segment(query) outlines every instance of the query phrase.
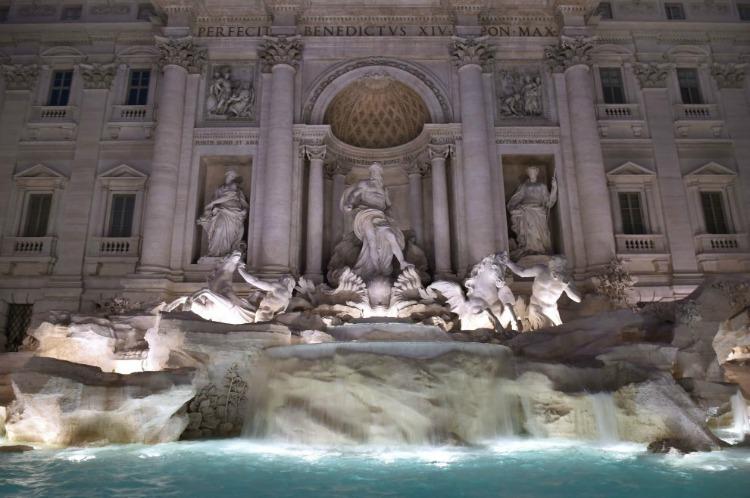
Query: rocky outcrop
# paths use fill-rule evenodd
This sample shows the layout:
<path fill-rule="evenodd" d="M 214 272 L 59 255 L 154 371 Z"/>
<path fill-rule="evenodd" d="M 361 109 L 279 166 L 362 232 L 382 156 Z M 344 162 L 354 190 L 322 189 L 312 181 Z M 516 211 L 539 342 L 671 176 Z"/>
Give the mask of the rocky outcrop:
<path fill-rule="evenodd" d="M 189 422 L 187 416 L 179 410 L 196 394 L 194 370 L 186 369 L 164 372 L 149 372 L 124 375 L 103 372 L 97 368 L 49 358 L 35 357 L 28 361 L 24 367 L 11 375 L 16 399 L 10 407 L 6 427 L 8 440 L 22 442 L 35 442 L 54 445 L 78 445 L 94 443 L 157 443 L 177 440 Z"/>

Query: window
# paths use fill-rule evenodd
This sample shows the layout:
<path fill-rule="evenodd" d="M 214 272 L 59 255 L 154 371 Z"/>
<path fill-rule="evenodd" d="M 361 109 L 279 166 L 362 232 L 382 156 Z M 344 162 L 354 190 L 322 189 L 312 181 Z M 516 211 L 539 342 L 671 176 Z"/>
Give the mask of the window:
<path fill-rule="evenodd" d="M 677 69 L 677 73 L 681 96 L 683 104 L 702 104 L 703 102 L 700 90 L 697 70 L 693 69 Z"/>
<path fill-rule="evenodd" d="M 144 21 L 150 21 L 151 16 L 156 15 L 154 8 L 151 4 L 147 3 L 139 4 L 138 7 L 137 19 Z"/>
<path fill-rule="evenodd" d="M 612 11 L 612 7 L 610 2 L 600 2 L 596 10 L 596 14 L 602 19 L 607 19 L 605 20 L 613 19 Z"/>
<path fill-rule="evenodd" d="M 150 70 L 132 70 L 130 73 L 127 98 L 127 105 L 146 105 L 148 100 L 148 95 L 150 76 Z"/>
<path fill-rule="evenodd" d="M 1 7 L 0 8 L 0 23 L 4 23 L 8 21 L 9 11 L 9 7 L 5 6 Z"/>
<path fill-rule="evenodd" d="M 737 5 L 740 20 L 745 21 L 750 21 L 750 3 L 742 3 Z"/>
<path fill-rule="evenodd" d="M 646 234 L 645 226 L 640 194 L 639 192 L 619 192 L 618 196 L 623 226 L 623 233 L 628 234 Z"/>
<path fill-rule="evenodd" d="M 618 68 L 600 68 L 599 70 L 601 82 L 604 101 L 607 104 L 625 104 L 625 99 L 624 88 L 621 70 Z"/>
<path fill-rule="evenodd" d="M 33 305 L 29 304 L 22 304 L 10 303 L 8 306 L 7 320 L 5 328 L 6 341 L 6 350 L 10 352 L 18 351 L 19 347 L 23 344 L 27 330 L 31 323 Z"/>
<path fill-rule="evenodd" d="M 684 9 L 682 3 L 665 3 L 665 11 L 667 19 L 672 20 L 682 20 L 686 19 Z"/>
<path fill-rule="evenodd" d="M 72 82 L 73 71 L 68 70 L 66 71 L 54 71 L 52 77 L 52 83 L 48 103 L 49 106 L 65 106 L 68 104 Z"/>
<path fill-rule="evenodd" d="M 47 234 L 48 225 L 52 200 L 52 194 L 45 193 L 43 194 L 29 194 L 26 207 L 26 212 L 23 226 L 22 237 L 45 237 Z"/>
<path fill-rule="evenodd" d="M 112 195 L 109 224 L 108 237 L 130 237 L 132 234 L 133 221 L 136 199 L 136 194 L 116 194 Z"/>
<path fill-rule="evenodd" d="M 724 209 L 722 192 L 718 191 L 703 191 L 700 194 L 706 229 L 707 233 L 712 234 L 725 234 L 729 233 Z"/>
<path fill-rule="evenodd" d="M 82 6 L 78 5 L 73 6 L 69 6 L 63 7 L 61 15 L 61 20 L 66 21 L 71 21 L 80 20 L 82 13 Z"/>

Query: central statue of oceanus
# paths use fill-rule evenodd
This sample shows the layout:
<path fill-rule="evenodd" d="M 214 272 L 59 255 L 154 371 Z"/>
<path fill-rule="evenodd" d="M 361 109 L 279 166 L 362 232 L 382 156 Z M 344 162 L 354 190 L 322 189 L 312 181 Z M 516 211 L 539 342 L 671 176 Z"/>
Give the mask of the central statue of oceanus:
<path fill-rule="evenodd" d="M 358 182 L 345 190 L 340 201 L 340 209 L 344 212 L 354 212 L 353 229 L 355 235 L 363 244 L 353 270 L 366 282 L 376 277 L 390 277 L 393 271 L 393 258 L 397 259 L 401 270 L 414 266 L 404 258 L 405 239 L 404 234 L 398 227 L 395 220 L 390 216 L 391 200 L 383 182 L 382 167 L 379 163 L 373 163 L 370 167 L 370 178 Z"/>

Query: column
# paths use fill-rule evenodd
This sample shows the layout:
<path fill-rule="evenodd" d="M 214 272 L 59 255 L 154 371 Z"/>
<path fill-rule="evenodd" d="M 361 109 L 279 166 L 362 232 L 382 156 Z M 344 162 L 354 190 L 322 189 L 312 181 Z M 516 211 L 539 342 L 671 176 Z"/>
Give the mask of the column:
<path fill-rule="evenodd" d="M 294 95 L 295 72 L 301 57 L 301 40 L 297 37 L 266 37 L 259 54 L 267 70 L 271 70 L 271 97 L 269 123 L 260 125 L 268 127 L 268 138 L 264 177 L 264 212 L 262 225 L 260 262 L 261 272 L 272 273 L 282 273 L 289 272 L 291 259 L 292 187 L 294 168 L 293 127 Z"/>
<path fill-rule="evenodd" d="M 0 114 L 0 223 L 1 235 L 16 235 L 11 233 L 13 220 L 11 216 L 13 211 L 10 205 L 13 182 L 12 178 L 16 164 L 18 149 L 18 145 L 28 112 L 32 94 L 38 80 L 39 72 L 39 67 L 35 65 L 2 65 L 0 68 L 2 73 L 4 86 L 4 97 Z"/>
<path fill-rule="evenodd" d="M 424 217 L 423 208 L 422 179 L 424 171 L 424 166 L 419 158 L 417 158 L 406 165 L 406 170 L 409 182 L 409 208 L 410 224 L 415 235 L 417 243 L 420 247 L 423 247 L 424 241 Z"/>
<path fill-rule="evenodd" d="M 331 250 L 340 241 L 343 235 L 344 223 L 344 216 L 339 207 L 340 201 L 346 186 L 346 176 L 352 167 L 341 163 L 332 163 L 327 166 L 327 173 L 333 180 L 330 215 L 331 217 Z"/>
<path fill-rule="evenodd" d="M 431 144 L 428 148 L 431 168 L 432 188 L 432 203 L 435 273 L 437 278 L 451 273 L 450 223 L 449 216 L 449 203 L 446 172 L 446 159 L 451 151 L 451 146 Z"/>
<path fill-rule="evenodd" d="M 672 268 L 675 275 L 675 284 L 678 284 L 681 276 L 685 278 L 687 284 L 696 279 L 698 268 L 695 252 L 694 234 L 689 215 L 689 203 L 685 189 L 675 137 L 672 107 L 667 82 L 673 68 L 668 64 L 635 64 L 634 69 L 642 87 L 643 103 L 653 145 L 654 160 L 656 165 L 658 182 L 665 222 L 665 233 L 672 260 Z"/>
<path fill-rule="evenodd" d="M 486 110 L 488 106 L 484 99 L 482 73 L 483 67 L 492 61 L 493 57 L 489 49 L 483 42 L 476 39 L 453 38 L 452 57 L 458 68 L 463 146 L 463 169 L 467 233 L 468 238 L 467 245 L 470 265 L 474 264 L 487 255 L 495 251 L 495 225 L 492 194 L 492 179 L 489 155 L 489 137 Z"/>
<path fill-rule="evenodd" d="M 115 64 L 87 64 L 79 66 L 83 87 L 76 144 L 70 181 L 64 192 L 61 217 L 64 222 L 60 226 L 57 249 L 57 261 L 54 274 L 72 276 L 79 287 L 88 236 L 88 229 L 99 158 L 99 144 L 107 108 L 109 90 L 113 81 L 116 69 Z"/>
<path fill-rule="evenodd" d="M 569 122 L 561 125 L 567 126 L 571 137 L 580 207 L 580 217 L 583 233 L 587 267 L 596 267 L 605 265 L 615 257 L 614 231 L 609 204 L 609 196 L 595 109 L 595 97 L 589 65 L 590 60 L 589 53 L 593 46 L 590 38 L 565 38 L 558 46 L 548 48 L 545 54 L 553 70 L 564 73 L 566 95 L 557 98 L 566 98 L 569 111 Z"/>
<path fill-rule="evenodd" d="M 740 232 L 750 232 L 750 116 L 747 109 L 750 104 L 748 100 L 750 94 L 745 91 L 746 83 L 746 64 L 713 64 L 711 72 L 719 89 L 721 108 L 721 113 L 733 142 L 741 187 L 737 189 L 740 193 L 740 211 L 744 213 L 744 220 L 745 226 L 736 228 Z"/>
<path fill-rule="evenodd" d="M 205 59 L 205 49 L 195 46 L 190 37 L 182 38 L 167 38 L 157 37 L 156 42 L 160 52 L 159 62 L 163 72 L 160 84 L 161 88 L 158 100 L 158 120 L 154 137 L 154 151 L 148 189 L 146 198 L 140 266 L 137 272 L 149 274 L 164 274 L 169 273 L 172 235 L 173 231 L 180 160 L 182 130 L 188 72 L 199 72 Z"/>
<path fill-rule="evenodd" d="M 310 162 L 308 184 L 307 225 L 305 273 L 306 277 L 316 282 L 323 282 L 322 259 L 324 220 L 324 161 L 326 150 L 326 145 L 309 145 L 304 148 Z"/>

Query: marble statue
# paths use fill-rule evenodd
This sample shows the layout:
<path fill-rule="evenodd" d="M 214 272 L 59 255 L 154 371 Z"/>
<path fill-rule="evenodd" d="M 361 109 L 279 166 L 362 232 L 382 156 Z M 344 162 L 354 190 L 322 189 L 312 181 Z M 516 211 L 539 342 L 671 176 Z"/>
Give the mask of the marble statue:
<path fill-rule="evenodd" d="M 547 326 L 549 321 L 553 326 L 561 325 L 562 321 L 558 311 L 557 302 L 564 292 L 570 299 L 576 302 L 580 302 L 582 298 L 576 289 L 567 267 L 567 260 L 561 256 L 553 256 L 547 264 L 538 264 L 527 268 L 523 268 L 511 261 L 507 256 L 502 256 L 502 262 L 518 276 L 527 278 L 533 276 L 532 293 L 527 311 L 529 324 L 532 330 Z"/>
<path fill-rule="evenodd" d="M 223 257 L 239 247 L 242 243 L 248 209 L 248 203 L 245 196 L 240 187 L 242 179 L 235 171 L 230 169 L 225 174 L 224 182 L 215 192 L 213 200 L 206 205 L 203 214 L 197 219 L 197 224 L 203 227 L 207 235 L 208 241 L 208 257 Z"/>
<path fill-rule="evenodd" d="M 510 214 L 512 230 L 515 234 L 516 247 L 512 254 L 516 259 L 530 254 L 552 254 L 552 244 L 549 223 L 549 212 L 557 200 L 557 182 L 553 175 L 550 191 L 544 183 L 538 181 L 539 167 L 531 166 L 527 168 L 528 179 L 518 187 L 508 203 L 508 210 Z"/>
<path fill-rule="evenodd" d="M 506 252 L 496 255 L 489 255 L 473 267 L 469 277 L 464 283 L 467 290 L 465 297 L 461 287 L 458 283 L 446 281 L 435 282 L 428 287 L 428 291 L 437 291 L 445 297 L 452 312 L 459 316 L 462 330 L 473 330 L 481 328 L 489 328 L 501 331 L 509 326 L 514 330 L 519 330 L 519 322 L 514 310 L 515 299 L 512 292 L 505 282 L 505 262 L 508 258 Z"/>
<path fill-rule="evenodd" d="M 206 105 L 206 108 L 209 113 L 219 115 L 225 114 L 228 102 L 232 94 L 231 73 L 231 69 L 226 65 L 215 70 L 209 88 L 209 94 Z"/>
<path fill-rule="evenodd" d="M 403 233 L 397 226 L 396 222 L 390 215 L 391 201 L 383 182 L 382 167 L 379 163 L 374 163 L 370 168 L 370 178 L 360 181 L 345 190 L 340 201 L 340 207 L 343 212 L 354 212 L 353 229 L 357 238 L 363 243 L 353 270 L 366 281 L 379 277 L 390 277 L 393 270 L 393 258 L 395 257 L 402 269 L 412 266 L 404 257 L 405 238 Z"/>
<path fill-rule="evenodd" d="M 207 287 L 197 291 L 190 296 L 181 297 L 166 306 L 165 311 L 171 311 L 178 309 L 185 311 L 190 311 L 207 320 L 231 324 L 238 324 L 251 323 L 255 321 L 255 312 L 251 304 L 246 300 L 237 296 L 232 286 L 233 276 L 239 265 L 243 254 L 239 251 L 233 251 L 223 259 L 207 277 Z"/>
<path fill-rule="evenodd" d="M 285 276 L 273 281 L 268 281 L 259 279 L 248 273 L 244 264 L 240 264 L 237 268 L 238 273 L 246 282 L 260 290 L 266 292 L 260 301 L 255 316 L 255 322 L 265 322 L 270 321 L 278 314 L 285 312 L 291 300 L 296 284 L 295 278 L 290 276 Z"/>

